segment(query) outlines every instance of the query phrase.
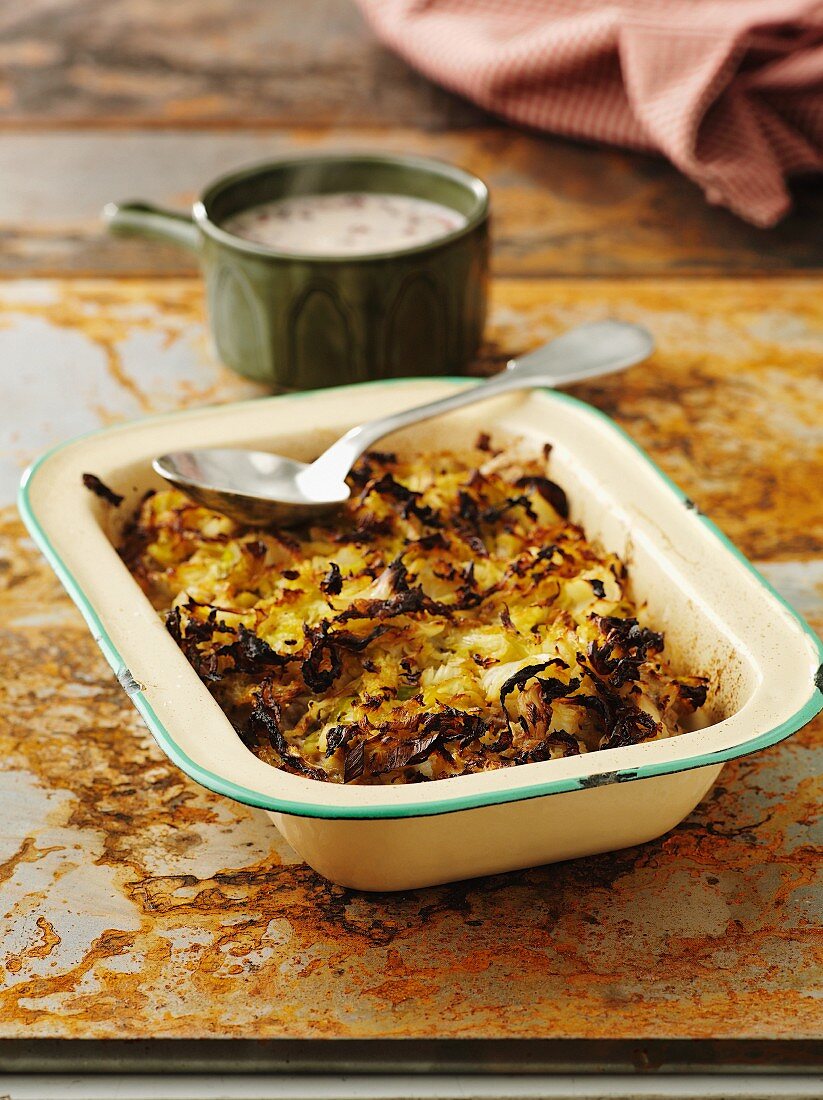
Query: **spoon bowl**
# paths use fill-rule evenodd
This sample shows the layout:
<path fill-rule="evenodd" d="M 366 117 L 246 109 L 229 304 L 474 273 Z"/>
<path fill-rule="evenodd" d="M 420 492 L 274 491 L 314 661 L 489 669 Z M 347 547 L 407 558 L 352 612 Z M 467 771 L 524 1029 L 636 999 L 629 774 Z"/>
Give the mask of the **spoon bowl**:
<path fill-rule="evenodd" d="M 311 465 L 267 452 L 223 448 L 211 448 L 195 451 L 172 452 L 156 458 L 152 465 L 156 472 L 204 506 L 251 525 L 295 525 L 333 511 L 350 497 L 350 488 L 345 482 L 303 483 L 302 479 Z"/>

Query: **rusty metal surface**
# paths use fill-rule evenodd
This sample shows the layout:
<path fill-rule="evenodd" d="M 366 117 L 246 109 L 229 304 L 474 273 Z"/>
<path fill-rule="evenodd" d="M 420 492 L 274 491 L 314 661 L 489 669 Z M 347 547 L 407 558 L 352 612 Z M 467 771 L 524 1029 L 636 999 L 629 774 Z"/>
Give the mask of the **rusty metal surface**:
<path fill-rule="evenodd" d="M 780 746 L 727 766 L 716 788 L 681 827 L 650 845 L 576 862 L 396 896 L 364 896 L 329 885 L 298 862 L 261 813 L 215 797 L 176 771 L 151 741 L 54 577 L 31 546 L 11 508 L 3 510 L 0 535 L 0 1038 L 283 1037 L 813 1039 L 823 1031 L 820 991 L 820 720 Z M 823 523 L 818 502 L 823 475 L 820 284 L 814 280 L 784 279 L 765 282 L 498 282 L 487 366 L 577 320 L 614 314 L 645 321 L 661 345 L 653 363 L 578 391 L 614 415 L 805 611 L 823 628 Z M 161 281 L 0 285 L 0 355 L 7 366 L 0 491 L 6 503 L 21 465 L 43 447 L 96 423 L 253 392 L 211 361 L 203 340 L 197 283 Z"/>

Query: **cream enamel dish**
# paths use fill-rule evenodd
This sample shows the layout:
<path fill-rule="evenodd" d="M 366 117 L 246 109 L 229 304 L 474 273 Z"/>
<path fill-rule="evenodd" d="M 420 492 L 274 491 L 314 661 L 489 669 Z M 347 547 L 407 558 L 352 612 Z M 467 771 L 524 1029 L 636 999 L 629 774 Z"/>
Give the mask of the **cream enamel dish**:
<path fill-rule="evenodd" d="M 300 856 L 325 877 L 342 885 L 365 890 L 400 890 L 557 861 L 642 843 L 661 835 L 680 822 L 709 790 L 726 761 L 774 744 L 806 724 L 823 706 L 823 646 L 804 622 L 768 585 L 720 533 L 607 417 L 567 395 L 548 390 L 500 397 L 390 436 L 391 449 L 409 451 L 468 445 L 480 431 L 553 443 L 551 474 L 568 492 L 573 519 L 583 524 L 588 536 L 627 561 L 639 604 L 646 604 L 650 623 L 663 632 L 673 666 L 713 678 L 704 728 L 667 740 L 408 786 L 360 786 L 318 782 L 272 768 L 245 748 L 118 557 L 115 547 L 121 528 L 146 490 L 163 484 L 150 468 L 153 456 L 173 449 L 223 446 L 268 449 L 306 462 L 354 423 L 444 396 L 467 383 L 463 378 L 372 383 L 175 414 L 116 427 L 64 444 L 43 457 L 24 475 L 19 506 L 27 526 L 86 619 L 101 649 L 159 744 L 174 762 L 203 786 L 266 811 Z M 81 476 L 90 471 L 126 498 L 117 510 L 84 489 Z"/>

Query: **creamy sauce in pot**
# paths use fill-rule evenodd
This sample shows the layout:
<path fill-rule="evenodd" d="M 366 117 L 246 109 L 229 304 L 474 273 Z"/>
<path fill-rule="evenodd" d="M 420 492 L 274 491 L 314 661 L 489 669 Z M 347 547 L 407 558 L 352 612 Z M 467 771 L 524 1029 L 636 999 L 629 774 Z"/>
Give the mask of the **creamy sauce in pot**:
<path fill-rule="evenodd" d="M 277 251 L 302 255 L 351 256 L 392 251 L 431 242 L 466 225 L 466 217 L 450 207 L 412 196 L 365 192 L 342 192 L 327 194 L 303 195 L 267 202 L 237 213 L 222 223 L 227 232 Z"/>

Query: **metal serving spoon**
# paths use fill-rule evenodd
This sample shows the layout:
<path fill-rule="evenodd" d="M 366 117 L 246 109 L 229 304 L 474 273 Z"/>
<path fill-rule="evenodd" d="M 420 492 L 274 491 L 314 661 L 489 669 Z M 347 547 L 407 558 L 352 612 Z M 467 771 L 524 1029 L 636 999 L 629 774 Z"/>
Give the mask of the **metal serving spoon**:
<path fill-rule="evenodd" d="M 441 399 L 353 427 L 309 465 L 271 453 L 233 449 L 207 449 L 169 453 L 155 459 L 152 466 L 158 474 L 207 507 L 251 525 L 295 525 L 331 511 L 348 499 L 350 491 L 345 479 L 357 459 L 383 437 L 399 429 L 482 400 L 521 389 L 561 386 L 621 370 L 647 358 L 655 347 L 651 334 L 641 326 L 613 320 L 580 325 L 518 360 L 511 360 L 504 371 L 480 384 L 470 385 Z"/>

